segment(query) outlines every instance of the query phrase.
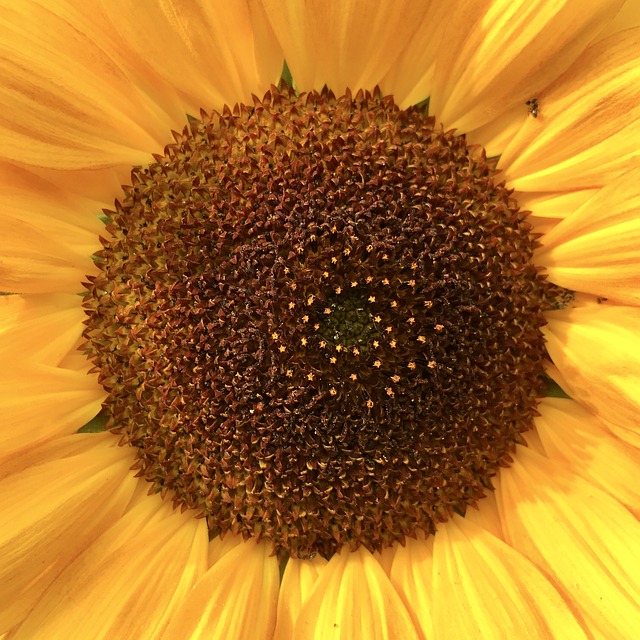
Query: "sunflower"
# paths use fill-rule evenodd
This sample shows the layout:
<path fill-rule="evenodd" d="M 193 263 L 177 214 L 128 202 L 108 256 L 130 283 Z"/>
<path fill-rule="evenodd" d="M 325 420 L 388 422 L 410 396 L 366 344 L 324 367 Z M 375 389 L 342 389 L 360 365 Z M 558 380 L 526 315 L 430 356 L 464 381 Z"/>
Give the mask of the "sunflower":
<path fill-rule="evenodd" d="M 633 638 L 640 627 L 640 583 L 638 458 L 640 395 L 640 14 L 636 1 L 598 0 L 581 5 L 541 0 L 322 2 L 164 0 L 160 2 L 2 1 L 0 16 L 0 199 L 0 347 L 2 358 L 0 632 L 8 638 L 280 638 L 284 639 Z"/>

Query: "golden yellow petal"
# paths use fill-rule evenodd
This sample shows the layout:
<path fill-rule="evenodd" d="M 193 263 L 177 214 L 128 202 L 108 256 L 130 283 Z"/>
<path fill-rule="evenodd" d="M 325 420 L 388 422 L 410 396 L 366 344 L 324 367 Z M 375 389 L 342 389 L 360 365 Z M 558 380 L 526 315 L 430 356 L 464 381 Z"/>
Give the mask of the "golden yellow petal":
<path fill-rule="evenodd" d="M 607 184 L 628 168 L 630 163 L 640 152 L 640 29 L 630 29 L 609 37 L 588 48 L 576 61 L 574 65 L 542 92 L 538 92 L 539 112 L 538 118 L 529 118 L 527 124 L 503 151 L 499 164 L 505 171 L 509 185 L 520 191 L 564 191 L 599 187 Z"/>
<path fill-rule="evenodd" d="M 56 460 L 81 454 L 96 447 L 101 448 L 116 448 L 118 440 L 111 433 L 83 434 L 74 433 L 70 436 L 64 436 L 51 439 L 45 443 L 28 446 L 18 453 L 3 460 L 0 466 L 0 479 L 26 470 L 52 460 Z M 129 459 L 133 461 L 130 452 Z M 128 451 L 124 447 L 123 452 Z"/>
<path fill-rule="evenodd" d="M 412 619 L 420 640 L 424 640 L 434 637 L 432 616 L 433 594 L 432 584 L 433 578 L 433 536 L 425 541 L 421 536 L 417 539 L 407 539 L 404 546 L 398 545 L 396 551 L 390 574 L 391 582 L 398 592 Z"/>
<path fill-rule="evenodd" d="M 93 236 L 90 247 L 84 252 L 81 246 L 65 243 L 64 236 L 69 230 L 61 223 L 35 215 L 32 221 L 26 221 L 10 215 L 0 214 L 0 290 L 7 292 L 22 293 L 39 293 L 56 292 L 79 293 L 82 288 L 81 282 L 95 270 L 89 255 L 99 248 L 97 236 Z"/>
<path fill-rule="evenodd" d="M 587 626 L 597 637 L 622 640 L 635 637 L 640 626 L 640 524 L 632 514 L 613 498 L 560 465 L 549 460 L 524 447 L 519 446 L 512 467 L 501 471 L 498 480 L 498 500 L 507 541 L 552 577 L 561 592 L 571 599 Z"/>
<path fill-rule="evenodd" d="M 392 94 L 395 101 L 401 108 L 405 109 L 424 100 L 434 94 L 432 85 L 436 61 L 440 55 L 444 33 L 451 16 L 452 3 L 440 3 L 427 0 L 423 3 L 425 11 L 421 21 L 412 37 L 405 45 L 402 52 L 396 62 L 379 84 L 384 94 Z"/>
<path fill-rule="evenodd" d="M 622 174 L 610 184 L 597 192 L 584 205 L 568 216 L 542 239 L 543 247 L 535 257 L 536 263 L 545 267 L 552 281 L 566 288 L 577 290 L 628 304 L 640 305 L 640 167 Z"/>
<path fill-rule="evenodd" d="M 226 554 L 201 577 L 185 601 L 171 616 L 171 622 L 163 638 L 167 640 L 231 640 L 271 640 L 276 620 L 276 611 L 279 583 L 279 569 L 277 559 L 271 555 L 271 544 L 250 541 L 239 545 Z"/>
<path fill-rule="evenodd" d="M 547 348 L 553 362 L 567 381 L 565 391 L 590 409 L 604 422 L 637 433 L 639 428 L 638 417 L 640 413 L 640 314 L 639 308 L 593 303 L 582 306 L 547 314 L 549 323 L 543 329 L 547 342 Z"/>
<path fill-rule="evenodd" d="M 95 377 L 87 375 L 87 370 L 68 370 L 23 362 L 0 371 L 0 410 L 2 417 L 0 428 L 0 460 L 9 457 L 18 451 L 27 449 L 58 435 L 72 434 L 98 414 L 105 395 L 104 390 L 99 386 Z"/>
<path fill-rule="evenodd" d="M 262 0 L 262 4 L 281 46 L 297 87 L 302 91 L 319 90 L 326 84 L 338 96 L 346 90 L 373 89 L 391 69 L 396 69 L 398 57 L 420 24 L 429 4 L 410 0 L 380 0 L 372 11 L 370 0 L 346 0 L 339 2 L 282 2 L 278 0 Z"/>
<path fill-rule="evenodd" d="M 0 530 L 0 597 L 3 603 L 0 609 L 0 631 L 5 631 L 18 624 L 65 566 L 121 516 L 136 484 L 130 472 L 131 456 L 125 449 L 111 446 L 112 437 L 95 434 L 77 434 L 41 447 L 32 454 L 13 461 L 13 473 L 0 481 L 0 510 L 4 516 Z"/>
<path fill-rule="evenodd" d="M 557 398 L 544 398 L 539 405 L 540 416 L 534 421 L 546 454 L 550 459 L 568 464 L 573 472 L 614 496 L 631 511 L 640 517 L 640 485 L 629 480 L 638 474 L 639 454 L 633 447 L 610 434 L 602 424 L 588 411 L 573 400 Z"/>
<path fill-rule="evenodd" d="M 147 82 L 156 75 L 176 92 L 183 109 L 197 116 L 201 107 L 207 111 L 250 99 L 252 93 L 262 96 L 272 83 L 277 83 L 283 67 L 282 54 L 268 25 L 245 1 L 212 3 L 171 0 L 163 2 L 141 3 L 136 0 L 112 0 L 105 4 L 105 10 L 116 27 L 126 53 L 126 65 Z"/>
<path fill-rule="evenodd" d="M 124 196 L 121 186 L 130 183 L 131 165 L 120 164 L 105 169 L 61 171 L 37 167 L 30 168 L 30 173 L 36 174 L 39 178 L 55 186 L 66 194 L 84 199 L 84 205 L 70 209 L 67 215 L 73 223 L 78 225 L 91 224 L 92 228 L 97 227 L 97 233 L 104 232 L 104 223 L 98 218 L 97 224 L 94 219 L 103 213 L 103 209 L 113 209 L 115 198 L 122 200 Z M 78 216 L 79 211 L 82 215 Z"/>
<path fill-rule="evenodd" d="M 277 612 L 277 623 L 274 635 L 274 640 L 296 640 L 293 631 L 302 605 L 308 598 L 315 583 L 327 564 L 327 560 L 317 555 L 315 558 L 302 560 L 290 559 L 285 568 L 279 593 Z"/>
<path fill-rule="evenodd" d="M 619 427 L 611 423 L 602 421 L 602 423 L 607 429 L 609 433 L 613 433 L 618 438 L 637 449 L 640 449 L 640 432 L 635 432 L 623 427 Z M 561 389 L 569 389 L 570 385 L 556 367 L 548 363 L 545 368 L 546 370 L 546 374 L 550 377 L 559 385 Z"/>
<path fill-rule="evenodd" d="M 236 547 L 244 542 L 242 536 L 231 534 L 233 533 L 227 532 L 223 538 L 217 536 L 210 541 L 208 555 L 208 566 L 212 566 L 220 560 L 225 555 Z"/>
<path fill-rule="evenodd" d="M 75 24 L 51 12 L 58 5 L 46 2 L 11 3 L 3 8 L 0 24 L 0 132 L 3 142 L 0 157 L 25 164 L 62 169 L 107 167 L 118 163 L 136 164 L 149 161 L 151 152 L 162 150 L 171 121 L 166 114 L 157 109 L 94 39 Z"/>
<path fill-rule="evenodd" d="M 449 128 L 456 128 L 465 131 L 473 130 L 491 121 L 513 107 L 521 106 L 521 120 L 524 124 L 528 118 L 526 102 L 572 64 L 593 39 L 614 16 L 622 4 L 621 0 L 599 0 L 589 3 L 578 13 L 570 3 L 560 3 L 554 0 L 533 3 L 528 0 L 509 0 L 494 2 L 459 2 L 451 13 L 437 60 L 430 111 Z"/>
<path fill-rule="evenodd" d="M 468 507 L 465 516 L 467 520 L 485 529 L 498 538 L 503 540 L 504 536 L 495 496 L 493 492 L 489 492 L 478 502 L 477 507 Z M 529 431 L 525 436 L 529 440 Z"/>
<path fill-rule="evenodd" d="M 357 552 L 344 551 L 333 556 L 315 583 L 311 593 L 303 605 L 295 625 L 293 637 L 297 640 L 317 640 L 366 638 L 370 640 L 415 639 L 419 637 L 409 614 L 400 597 L 380 565 L 368 551 L 361 547 Z"/>
<path fill-rule="evenodd" d="M 473 129 L 464 132 L 469 143 L 481 145 L 488 157 L 493 157 L 500 156 L 503 150 L 517 133 L 523 125 L 523 113 L 528 113 L 528 109 L 525 103 L 521 102 L 510 108 L 488 122 Z"/>
<path fill-rule="evenodd" d="M 124 638 L 160 638 L 179 603 L 184 601 L 196 581 L 206 568 L 207 532 L 204 520 L 194 518 L 190 512 L 181 514 L 155 496 L 149 496 L 147 501 L 125 515 L 73 561 L 48 589 L 15 634 L 16 639 L 84 638 L 99 639 Z"/>
<path fill-rule="evenodd" d="M 63 294 L 25 295 L 0 296 L 0 359 L 4 362 L 32 361 L 57 368 L 63 359 L 75 346 L 80 338 L 84 327 L 83 322 L 86 316 L 82 308 L 80 296 Z"/>
<path fill-rule="evenodd" d="M 622 8 L 611 23 L 609 23 L 601 35 L 601 37 L 607 37 L 607 36 L 629 28 L 640 26 L 640 3 L 635 2 L 635 0 L 626 0 L 626 1 Z"/>
<path fill-rule="evenodd" d="M 400 546 L 399 544 L 395 544 L 392 546 L 384 548 L 380 551 L 375 551 L 373 554 L 374 557 L 389 577 L 391 569 L 394 559 L 396 552 Z"/>
<path fill-rule="evenodd" d="M 433 612 L 434 638 L 485 638 L 510 640 L 516 638 L 556 639 L 587 639 L 586 635 L 560 594 L 538 568 L 518 552 L 483 529 L 457 516 L 440 527 L 435 537 L 433 553 Z"/>
<path fill-rule="evenodd" d="M 38 221 L 42 220 L 51 225 L 57 222 L 61 224 L 55 231 L 57 238 L 69 244 L 86 248 L 95 245 L 95 235 L 104 231 L 104 223 L 98 218 L 104 207 L 113 205 L 114 194 L 119 193 L 121 181 L 112 180 L 110 186 L 110 198 L 102 202 L 92 202 L 85 197 L 78 196 L 71 187 L 77 186 L 79 172 L 51 172 L 49 180 L 35 172 L 0 160 L 0 212 L 34 224 Z"/>
<path fill-rule="evenodd" d="M 574 191 L 567 193 L 554 193 L 518 192 L 515 196 L 522 211 L 531 211 L 534 216 L 540 218 L 549 218 L 555 220 L 563 219 L 573 213 L 593 196 L 598 191 L 594 190 L 584 190 L 580 191 Z"/>

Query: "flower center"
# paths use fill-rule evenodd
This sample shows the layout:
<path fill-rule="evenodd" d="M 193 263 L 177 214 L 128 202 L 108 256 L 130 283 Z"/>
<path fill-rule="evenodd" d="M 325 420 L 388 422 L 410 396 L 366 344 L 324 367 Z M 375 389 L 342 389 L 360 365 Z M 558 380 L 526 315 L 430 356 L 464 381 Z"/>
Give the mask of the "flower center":
<path fill-rule="evenodd" d="M 108 395 L 109 426 L 136 450 L 139 471 L 163 493 L 206 516 L 212 534 L 229 532 L 270 540 L 276 552 L 295 557 L 330 556 L 343 545 L 378 550 L 421 531 L 434 533 L 436 525 L 480 499 L 532 422 L 542 385 L 544 351 L 542 310 L 549 291 L 531 259 L 535 243 L 523 215 L 481 149 L 467 146 L 464 137 L 442 129 L 419 108 L 403 110 L 378 92 L 335 97 L 328 91 L 300 95 L 273 89 L 261 100 L 193 120 L 154 164 L 133 170 L 124 200 L 109 215 L 105 248 L 96 256 L 101 273 L 88 284 L 86 346 Z"/>

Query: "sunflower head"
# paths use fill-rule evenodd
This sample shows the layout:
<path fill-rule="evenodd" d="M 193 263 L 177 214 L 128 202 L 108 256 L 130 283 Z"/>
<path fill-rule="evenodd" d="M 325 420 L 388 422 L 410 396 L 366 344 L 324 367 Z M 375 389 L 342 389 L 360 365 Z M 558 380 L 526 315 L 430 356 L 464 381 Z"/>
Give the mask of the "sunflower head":
<path fill-rule="evenodd" d="M 442 129 L 420 108 L 401 110 L 378 90 L 336 97 L 328 90 L 297 95 L 291 88 L 272 89 L 259 101 L 195 118 L 153 164 L 133 170 L 125 199 L 108 213 L 108 239 L 97 256 L 101 274 L 91 280 L 86 298 L 88 351 L 108 392 L 109 426 L 137 451 L 139 472 L 176 501 L 207 516 L 213 530 L 271 540 L 276 551 L 297 557 L 330 556 L 343 545 L 378 550 L 419 531 L 433 533 L 437 524 L 479 500 L 531 422 L 541 388 L 545 283 L 530 261 L 536 245 L 524 216 L 480 148 L 468 146 L 464 137 Z"/>

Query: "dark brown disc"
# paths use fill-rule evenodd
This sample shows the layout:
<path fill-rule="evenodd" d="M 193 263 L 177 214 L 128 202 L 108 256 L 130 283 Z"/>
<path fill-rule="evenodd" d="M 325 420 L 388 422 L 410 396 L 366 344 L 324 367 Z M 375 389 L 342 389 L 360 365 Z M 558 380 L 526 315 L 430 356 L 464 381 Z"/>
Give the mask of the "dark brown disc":
<path fill-rule="evenodd" d="M 139 472 L 176 502 L 206 515 L 211 531 L 271 540 L 276 552 L 294 557 L 330 556 L 343 545 L 378 550 L 419 531 L 433 533 L 438 523 L 482 499 L 499 467 L 509 464 L 515 444 L 532 423 L 541 389 L 545 349 L 541 331 L 546 284 L 531 260 L 536 244 L 527 221 L 482 150 L 467 145 L 464 137 L 443 129 L 418 108 L 402 110 L 377 91 L 335 98 L 329 91 L 299 95 L 273 89 L 261 100 L 194 119 L 153 164 L 134 170 L 124 199 L 110 212 L 104 249 L 96 256 L 102 272 L 88 284 L 86 346 L 108 393 L 109 424 L 136 453 Z"/>

